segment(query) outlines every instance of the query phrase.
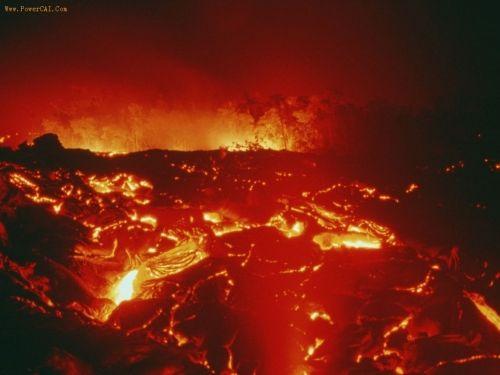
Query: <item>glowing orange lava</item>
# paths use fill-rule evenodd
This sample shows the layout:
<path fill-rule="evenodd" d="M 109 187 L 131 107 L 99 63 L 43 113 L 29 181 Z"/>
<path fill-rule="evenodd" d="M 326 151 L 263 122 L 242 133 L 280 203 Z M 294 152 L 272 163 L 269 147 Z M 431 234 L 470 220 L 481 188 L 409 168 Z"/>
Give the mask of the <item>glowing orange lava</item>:
<path fill-rule="evenodd" d="M 307 162 L 301 170 L 296 162 L 287 164 L 289 153 L 236 153 L 222 152 L 186 154 L 157 151 L 140 157 L 100 155 L 98 161 L 109 169 L 77 170 L 38 170 L 14 163 L 5 163 L 3 177 L 7 202 L 0 229 L 0 273 L 13 279 L 15 302 L 38 313 L 63 318 L 76 316 L 99 327 L 114 327 L 120 338 L 144 339 L 161 349 L 186 354 L 185 361 L 196 368 L 192 373 L 235 373 L 247 366 L 248 373 L 260 372 L 260 363 L 271 357 L 262 373 L 276 373 L 286 365 L 290 373 L 335 373 L 337 364 L 355 372 L 416 373 L 425 369 L 497 358 L 492 349 L 476 348 L 476 339 L 452 327 L 445 331 L 450 306 L 458 306 L 456 314 L 473 314 L 488 322 L 479 326 L 468 325 L 476 320 L 464 317 L 461 324 L 481 338 L 500 331 L 500 317 L 482 295 L 463 290 L 481 290 L 464 275 L 462 282 L 449 286 L 454 292 L 440 296 L 440 282 L 460 277 L 460 269 L 448 265 L 448 258 L 400 242 L 391 228 L 361 214 L 371 205 L 394 208 L 424 191 L 412 183 L 396 197 L 362 182 L 309 182 Z M 19 238 L 16 228 L 40 225 L 44 220 L 52 226 L 42 226 L 38 247 L 48 243 L 51 250 L 37 251 L 34 260 L 13 259 L 19 254 L 4 245 Z M 436 356 L 435 362 L 414 365 L 407 356 L 420 343 L 462 345 L 455 356 Z M 255 159 L 284 156 L 275 170 L 264 172 Z M 142 166 L 157 162 L 159 173 L 140 175 Z M 122 157 L 137 169 L 121 170 Z M 477 309 L 463 309 L 464 297 Z M 23 210 L 36 216 L 23 222 Z M 335 345 L 346 341 L 347 349 Z"/>

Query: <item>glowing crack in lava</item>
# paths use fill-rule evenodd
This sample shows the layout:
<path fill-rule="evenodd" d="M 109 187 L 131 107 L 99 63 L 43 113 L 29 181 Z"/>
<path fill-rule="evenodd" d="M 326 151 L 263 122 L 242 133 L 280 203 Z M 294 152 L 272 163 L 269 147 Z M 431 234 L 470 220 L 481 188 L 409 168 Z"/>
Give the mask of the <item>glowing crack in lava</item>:
<path fill-rule="evenodd" d="M 236 373 L 240 374 L 319 373 L 416 373 L 492 369 L 498 366 L 499 319 L 492 295 L 499 276 L 486 263 L 474 272 L 461 272 L 457 251 L 438 252 L 406 244 L 386 223 L 380 223 L 370 212 L 387 209 L 395 210 L 418 193 L 404 185 L 399 192 L 389 192 L 358 182 L 342 182 L 326 176 L 313 155 L 261 151 L 186 153 L 160 151 L 110 156 L 60 148 L 57 155 L 45 155 L 36 144 L 15 152 L 0 165 L 0 250 L 1 300 L 7 326 L 15 327 L 20 341 L 30 340 L 36 358 L 29 357 L 29 368 L 73 369 L 75 373 Z"/>
<path fill-rule="evenodd" d="M 464 293 L 466 297 L 470 299 L 478 310 L 492 325 L 496 327 L 496 329 L 500 331 L 500 317 L 496 311 L 490 306 L 486 302 L 483 296 L 476 293 L 472 293 L 465 291 Z"/>

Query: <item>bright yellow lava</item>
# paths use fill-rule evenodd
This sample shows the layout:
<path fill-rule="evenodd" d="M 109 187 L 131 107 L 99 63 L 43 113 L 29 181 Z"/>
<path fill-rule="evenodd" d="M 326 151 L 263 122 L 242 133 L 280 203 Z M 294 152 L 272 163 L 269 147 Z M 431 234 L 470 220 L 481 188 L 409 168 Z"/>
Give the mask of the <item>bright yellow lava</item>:
<path fill-rule="evenodd" d="M 113 296 L 112 298 L 116 305 L 119 305 L 121 302 L 132 299 L 134 291 L 134 282 L 138 273 L 138 270 L 132 270 L 125 275 L 113 289 Z"/>
<path fill-rule="evenodd" d="M 464 291 L 464 295 L 471 300 L 477 309 L 492 325 L 496 327 L 496 329 L 500 331 L 500 317 L 496 311 L 490 306 L 486 302 L 485 298 L 481 295 L 477 293 L 470 292 Z"/>
<path fill-rule="evenodd" d="M 284 234 L 287 238 L 291 238 L 296 237 L 302 235 L 305 229 L 305 224 L 300 221 L 295 221 L 292 225 L 284 218 L 282 214 L 278 214 L 270 218 L 267 224 L 269 226 L 273 226 Z"/>
<path fill-rule="evenodd" d="M 217 212 L 204 212 L 203 215 L 203 219 L 208 222 L 215 223 L 221 223 L 223 220 L 223 216 Z"/>
<path fill-rule="evenodd" d="M 379 239 L 367 234 L 359 233 L 353 233 L 339 234 L 328 232 L 324 232 L 314 236 L 312 241 L 319 246 L 321 250 L 326 251 L 333 249 L 338 249 L 343 247 L 347 248 L 364 249 L 377 249 L 381 248 L 381 242 Z"/>

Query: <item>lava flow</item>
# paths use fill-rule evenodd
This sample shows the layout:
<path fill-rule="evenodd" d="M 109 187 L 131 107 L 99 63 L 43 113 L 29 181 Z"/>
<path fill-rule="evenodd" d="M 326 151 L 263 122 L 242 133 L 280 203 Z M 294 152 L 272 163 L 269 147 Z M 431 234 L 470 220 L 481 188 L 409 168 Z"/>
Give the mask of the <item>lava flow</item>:
<path fill-rule="evenodd" d="M 431 249 L 408 243 L 385 221 L 378 220 L 375 211 L 396 211 L 422 189 L 411 181 L 399 191 L 382 191 L 373 186 L 327 175 L 318 156 L 281 151 L 211 152 L 148 151 L 134 154 L 100 155 L 86 151 L 65 149 L 49 134 L 15 151 L 3 148 L 0 169 L 0 277 L 3 326 L 1 333 L 3 369 L 9 373 L 120 374 L 203 374 L 432 373 L 493 373 L 498 366 L 500 320 L 492 297 L 499 277 L 486 262 L 474 273 L 462 269 L 459 249 Z"/>

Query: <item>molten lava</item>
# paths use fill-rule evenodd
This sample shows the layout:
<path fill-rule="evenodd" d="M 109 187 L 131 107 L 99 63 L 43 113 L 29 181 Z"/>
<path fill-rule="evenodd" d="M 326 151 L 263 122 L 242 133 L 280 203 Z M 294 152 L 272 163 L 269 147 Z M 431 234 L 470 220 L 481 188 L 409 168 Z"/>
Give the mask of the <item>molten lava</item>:
<path fill-rule="evenodd" d="M 132 299 L 134 294 L 134 284 L 138 271 L 139 270 L 132 270 L 124 275 L 123 277 L 112 290 L 111 297 L 117 306 L 122 302 Z"/>
<path fill-rule="evenodd" d="M 76 373 L 299 373 L 420 373 L 442 369 L 459 372 L 462 366 L 485 370 L 498 365 L 499 318 L 492 296 L 498 277 L 485 266 L 475 273 L 462 273 L 458 248 L 438 251 L 407 244 L 376 211 L 395 211 L 419 194 L 416 183 L 406 184 L 398 191 L 386 191 L 358 182 L 346 182 L 327 175 L 313 155 L 265 151 L 241 152 L 180 153 L 157 151 L 113 157 L 63 149 L 57 155 L 45 154 L 36 145 L 11 153 L 0 165 L 0 271 L 3 290 L 1 302 L 11 325 L 22 338 L 29 337 L 38 356 L 29 359 L 29 368 L 53 368 L 56 360 L 75 369 Z M 14 374 L 23 364 L 12 364 Z"/>
<path fill-rule="evenodd" d="M 484 297 L 479 294 L 470 292 L 464 291 L 464 295 L 471 300 L 474 305 L 483 316 L 500 332 L 500 317 L 496 311 L 490 306 L 486 302 Z"/>
<path fill-rule="evenodd" d="M 381 249 L 381 244 L 380 240 L 375 237 L 370 236 L 365 234 L 356 233 L 346 234 L 337 234 L 326 232 L 316 235 L 313 239 L 313 241 L 318 244 L 321 250 L 325 251 L 330 250 L 334 248 L 339 248 L 346 247 L 344 248 L 367 249 Z"/>

